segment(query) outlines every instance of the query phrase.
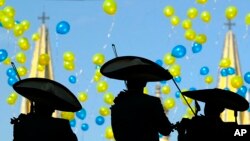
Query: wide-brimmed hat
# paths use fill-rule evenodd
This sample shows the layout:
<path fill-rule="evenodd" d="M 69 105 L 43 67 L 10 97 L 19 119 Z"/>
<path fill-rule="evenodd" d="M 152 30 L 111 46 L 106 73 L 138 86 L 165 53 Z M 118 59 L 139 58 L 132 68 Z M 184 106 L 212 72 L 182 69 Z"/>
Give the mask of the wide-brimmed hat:
<path fill-rule="evenodd" d="M 83 108 L 82 107 L 80 103 L 72 92 L 67 88 L 63 85 L 55 81 L 49 79 L 43 78 L 29 78 L 18 81 L 13 86 L 13 87 L 16 92 L 28 99 L 35 102 L 40 102 L 45 104 L 57 110 L 66 111 L 70 111 L 74 112 L 78 111 Z"/>
<path fill-rule="evenodd" d="M 248 109 L 249 108 L 249 104 L 247 100 L 243 97 L 234 92 L 227 90 L 216 88 L 212 89 L 207 89 L 188 91 L 182 92 L 183 95 L 196 100 L 204 102 L 212 102 L 215 104 L 220 105 L 228 109 L 234 110 L 237 111 L 244 111 Z"/>
<path fill-rule="evenodd" d="M 122 80 L 133 80 L 152 81 L 158 81 L 169 80 L 173 78 L 172 76 L 167 69 L 165 69 L 156 63 L 152 61 L 142 57 L 134 56 L 120 56 L 122 57 L 117 57 L 108 61 L 101 67 L 100 71 L 104 76 L 115 79 Z"/>

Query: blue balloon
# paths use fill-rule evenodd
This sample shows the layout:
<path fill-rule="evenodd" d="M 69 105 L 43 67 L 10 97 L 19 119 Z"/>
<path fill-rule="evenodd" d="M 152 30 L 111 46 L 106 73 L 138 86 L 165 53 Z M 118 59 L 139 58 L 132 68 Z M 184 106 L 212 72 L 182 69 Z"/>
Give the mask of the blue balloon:
<path fill-rule="evenodd" d="M 226 87 L 223 89 L 228 91 L 231 90 L 227 87 Z"/>
<path fill-rule="evenodd" d="M 200 44 L 196 42 L 195 41 L 192 47 L 192 52 L 195 53 L 199 53 L 202 49 L 202 44 Z"/>
<path fill-rule="evenodd" d="M 97 116 L 95 120 L 96 124 L 98 125 L 102 125 L 105 121 L 104 117 L 102 116 Z"/>
<path fill-rule="evenodd" d="M 200 74 L 203 75 L 207 75 L 209 72 L 209 68 L 207 66 L 203 66 L 200 70 Z"/>
<path fill-rule="evenodd" d="M 167 82 L 168 81 L 163 81 L 165 80 L 159 82 L 162 84 L 166 84 Z"/>
<path fill-rule="evenodd" d="M 8 79 L 8 83 L 11 87 L 12 86 L 19 80 L 15 77 L 9 77 Z"/>
<path fill-rule="evenodd" d="M 16 20 L 15 23 L 16 24 L 20 24 L 21 22 Z"/>
<path fill-rule="evenodd" d="M 246 83 L 250 84 L 250 72 L 246 72 L 244 75 L 244 79 Z"/>
<path fill-rule="evenodd" d="M 236 74 L 235 73 L 235 69 L 231 67 L 229 67 L 225 70 L 227 70 L 227 74 L 230 75 Z"/>
<path fill-rule="evenodd" d="M 182 45 L 178 45 L 173 48 L 171 53 L 172 55 L 173 56 L 177 58 L 181 58 L 186 55 L 186 48 Z"/>
<path fill-rule="evenodd" d="M 157 59 L 155 63 L 159 65 L 160 66 L 164 65 L 163 64 L 163 61 L 159 59 L 158 60 Z"/>
<path fill-rule="evenodd" d="M 87 123 L 83 123 L 81 126 L 81 128 L 83 131 L 87 131 L 89 129 L 89 125 Z"/>
<path fill-rule="evenodd" d="M 191 87 L 190 86 L 189 91 L 193 91 L 197 89 L 195 87 Z"/>
<path fill-rule="evenodd" d="M 0 49 L 0 62 L 4 61 L 8 56 L 8 52 L 4 49 Z"/>
<path fill-rule="evenodd" d="M 84 108 L 76 112 L 76 115 L 79 119 L 84 120 L 86 116 L 86 114 L 87 114 L 85 109 Z"/>
<path fill-rule="evenodd" d="M 70 126 L 73 127 L 77 126 L 76 125 L 76 119 L 73 119 L 68 122 L 70 122 Z"/>
<path fill-rule="evenodd" d="M 181 81 L 181 77 L 180 76 L 176 76 L 175 78 L 174 76 L 174 80 L 178 83 L 182 82 Z"/>
<path fill-rule="evenodd" d="M 221 69 L 220 73 L 222 77 L 224 77 L 228 76 L 227 69 L 223 68 L 224 69 Z"/>
<path fill-rule="evenodd" d="M 69 23 L 65 21 L 62 21 L 58 23 L 56 27 L 56 32 L 59 34 L 65 34 L 69 32 L 70 28 L 70 27 Z"/>
<path fill-rule="evenodd" d="M 2 23 L 0 21 L 0 27 L 3 27 Z"/>
<path fill-rule="evenodd" d="M 70 75 L 68 79 L 70 83 L 75 84 L 77 80 L 76 76 L 72 75 L 71 76 Z"/>
<path fill-rule="evenodd" d="M 243 85 L 243 87 L 242 85 L 239 89 L 238 87 L 237 93 L 243 97 L 245 97 L 248 89 L 247 88 L 247 87 Z"/>
<path fill-rule="evenodd" d="M 175 97 L 177 98 L 180 98 L 181 93 L 178 91 L 175 93 Z"/>
<path fill-rule="evenodd" d="M 16 75 L 16 73 L 14 69 L 12 68 L 8 68 L 6 72 L 7 76 L 10 77 L 15 77 Z"/>

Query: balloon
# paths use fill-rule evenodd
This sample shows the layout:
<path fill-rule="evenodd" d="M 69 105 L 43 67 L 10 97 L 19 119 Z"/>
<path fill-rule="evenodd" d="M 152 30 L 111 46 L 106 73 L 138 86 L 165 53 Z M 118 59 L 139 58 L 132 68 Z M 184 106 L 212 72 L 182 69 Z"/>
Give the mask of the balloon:
<path fill-rule="evenodd" d="M 7 76 L 10 77 L 15 77 L 17 75 L 15 70 L 11 67 L 12 68 L 8 68 L 6 72 Z"/>
<path fill-rule="evenodd" d="M 8 79 L 8 83 L 11 87 L 12 86 L 18 81 L 16 77 L 9 77 Z"/>
<path fill-rule="evenodd" d="M 248 13 L 245 17 L 245 21 L 246 25 L 250 25 L 250 13 Z"/>
<path fill-rule="evenodd" d="M 17 37 L 21 36 L 24 32 L 24 29 L 22 25 L 20 24 L 16 24 L 13 29 L 14 36 Z"/>
<path fill-rule="evenodd" d="M 15 22 L 14 19 L 5 15 L 3 16 L 2 16 L 1 20 L 2 26 L 6 29 L 10 30 L 11 29 L 15 26 Z"/>
<path fill-rule="evenodd" d="M 181 67 L 177 64 L 173 64 L 169 69 L 169 71 L 173 77 L 178 76 L 180 76 L 181 72 Z"/>
<path fill-rule="evenodd" d="M 20 77 L 21 76 L 22 77 L 26 75 L 28 71 L 26 67 L 24 66 L 19 66 L 17 69 L 17 71 Z"/>
<path fill-rule="evenodd" d="M 64 65 L 63 63 L 65 69 L 69 71 L 73 71 L 75 69 L 75 65 L 74 62 L 64 61 Z"/>
<path fill-rule="evenodd" d="M 114 104 L 113 100 L 114 102 L 114 96 L 111 92 L 107 92 L 106 94 L 105 92 L 103 99 L 104 97 L 104 101 L 105 103 L 110 105 Z"/>
<path fill-rule="evenodd" d="M 15 10 L 12 6 L 6 6 L 3 10 L 4 14 L 9 17 L 12 18 L 16 17 L 15 16 L 16 11 Z"/>
<path fill-rule="evenodd" d="M 159 82 L 162 84 L 163 84 L 163 85 L 167 83 L 167 82 L 168 81 L 164 80 Z"/>
<path fill-rule="evenodd" d="M 44 53 L 45 54 L 41 54 L 39 57 L 39 61 L 38 59 L 39 64 L 45 66 L 49 64 L 50 62 L 50 56 L 48 54 Z"/>
<path fill-rule="evenodd" d="M 208 84 L 211 84 L 213 81 L 213 77 L 211 75 L 207 75 L 205 78 L 205 82 Z"/>
<path fill-rule="evenodd" d="M 174 55 L 173 57 L 171 53 L 167 53 L 166 55 L 165 53 L 163 60 L 166 65 L 171 65 L 175 63 L 175 59 Z"/>
<path fill-rule="evenodd" d="M 175 11 L 174 7 L 170 6 L 166 6 L 163 11 L 163 12 L 166 17 L 170 17 L 174 15 Z"/>
<path fill-rule="evenodd" d="M 178 16 L 174 15 L 175 16 L 171 16 L 170 21 L 173 26 L 177 26 L 179 24 L 180 20 L 180 18 Z"/>
<path fill-rule="evenodd" d="M 222 58 L 219 65 L 220 67 L 225 68 L 229 67 L 231 64 L 231 60 L 228 58 Z"/>
<path fill-rule="evenodd" d="M 198 34 L 197 36 L 196 34 L 195 42 L 200 43 L 198 44 L 202 44 L 206 43 L 207 39 L 207 36 L 204 34 Z"/>
<path fill-rule="evenodd" d="M 40 38 L 40 34 L 38 33 L 34 33 L 32 36 L 32 40 L 34 41 L 38 41 Z"/>
<path fill-rule="evenodd" d="M 100 73 L 100 69 L 96 69 L 95 72 L 96 77 L 97 76 L 101 76 L 99 77 L 103 76 L 101 72 Z"/>
<path fill-rule="evenodd" d="M 0 7 L 5 5 L 5 0 L 0 0 Z"/>
<path fill-rule="evenodd" d="M 149 91 L 147 87 L 144 87 L 143 92 L 145 94 L 149 94 Z"/>
<path fill-rule="evenodd" d="M 231 67 L 229 67 L 226 69 L 227 73 L 227 74 L 231 75 L 235 74 L 235 69 Z"/>
<path fill-rule="evenodd" d="M 185 37 L 186 39 L 191 41 L 195 39 L 196 35 L 196 33 L 193 29 L 189 29 L 185 31 Z"/>
<path fill-rule="evenodd" d="M 104 55 L 100 53 L 96 53 L 92 58 L 92 62 L 97 65 L 102 65 L 105 61 L 105 56 Z"/>
<path fill-rule="evenodd" d="M 108 88 L 108 83 L 105 81 L 99 81 L 97 84 L 96 88 L 98 92 L 106 92 Z"/>
<path fill-rule="evenodd" d="M 243 97 L 245 97 L 248 89 L 247 88 L 247 87 L 243 85 L 243 87 L 242 85 L 239 89 L 238 87 L 237 94 L 238 94 L 242 96 Z"/>
<path fill-rule="evenodd" d="M 193 91 L 197 89 L 195 87 L 191 87 L 190 89 L 189 87 L 189 91 Z"/>
<path fill-rule="evenodd" d="M 181 77 L 179 76 L 175 76 L 174 79 L 177 83 L 180 83 L 181 81 Z"/>
<path fill-rule="evenodd" d="M 192 117 L 193 115 L 194 117 L 194 114 L 196 110 L 196 109 L 193 105 L 190 109 L 190 107 L 187 107 L 186 114 Z M 191 108 L 192 108 L 192 109 L 191 110 Z M 193 112 L 194 112 L 194 113 L 193 114 Z"/>
<path fill-rule="evenodd" d="M 28 30 L 30 26 L 30 22 L 28 20 L 24 20 L 20 23 L 23 27 L 24 31 Z"/>
<path fill-rule="evenodd" d="M 158 60 L 157 59 L 155 63 L 159 65 L 160 66 L 164 65 L 163 64 L 163 61 L 159 59 Z"/>
<path fill-rule="evenodd" d="M 225 11 L 225 15 L 228 20 L 230 20 L 234 19 L 237 15 L 238 11 L 236 7 L 234 6 L 230 6 L 228 7 L 227 7 Z"/>
<path fill-rule="evenodd" d="M 175 102 L 174 98 L 170 97 L 168 98 L 167 98 L 164 102 L 163 106 L 165 110 L 169 110 L 175 107 Z"/>
<path fill-rule="evenodd" d="M 75 117 L 73 112 L 69 112 L 63 111 L 61 112 L 61 116 L 63 119 L 72 120 L 75 118 Z"/>
<path fill-rule="evenodd" d="M 221 69 L 220 73 L 222 77 L 224 77 L 228 76 L 228 74 L 227 69 L 223 68 L 224 69 Z"/>
<path fill-rule="evenodd" d="M 200 44 L 196 42 L 194 42 L 192 48 L 192 52 L 195 53 L 199 53 L 202 49 L 202 44 Z"/>
<path fill-rule="evenodd" d="M 199 4 L 206 4 L 208 0 L 197 0 L 195 1 Z"/>
<path fill-rule="evenodd" d="M 11 58 L 10 57 L 7 57 L 3 62 L 4 65 L 10 65 L 11 64 Z M 2 60 L 0 59 L 0 60 Z M 0 62 L 2 62 L 0 61 Z M 0 57 L 1 58 L 1 57 Z"/>
<path fill-rule="evenodd" d="M 232 87 L 238 89 L 236 88 L 240 88 L 243 84 L 243 78 L 242 80 L 241 76 L 236 75 L 232 77 L 230 81 L 232 83 L 230 83 Z"/>
<path fill-rule="evenodd" d="M 26 55 L 22 52 L 20 52 L 16 54 L 16 58 L 15 56 L 17 62 L 21 64 L 24 64 L 26 61 Z"/>
<path fill-rule="evenodd" d="M 201 14 L 201 20 L 204 22 L 209 23 L 211 19 L 211 15 L 209 11 L 203 11 Z"/>
<path fill-rule="evenodd" d="M 187 105 L 187 103 L 190 105 L 193 102 L 193 99 L 190 98 L 182 95 L 180 97 L 181 97 L 181 100 L 184 105 Z M 185 99 L 184 98 L 185 97 Z M 186 100 L 185 100 L 186 99 Z"/>
<path fill-rule="evenodd" d="M 78 100 L 81 102 L 85 102 L 88 98 L 88 96 L 86 92 L 79 92 L 78 95 Z"/>
<path fill-rule="evenodd" d="M 177 98 L 180 98 L 181 93 L 178 91 L 175 93 L 175 97 Z"/>
<path fill-rule="evenodd" d="M 7 100 L 6 100 L 9 105 L 14 105 L 16 102 L 13 98 L 9 97 L 8 96 Z"/>
<path fill-rule="evenodd" d="M 191 19 L 192 19 L 196 18 L 198 14 L 198 10 L 196 8 L 192 7 L 188 9 L 187 13 L 187 17 Z"/>
<path fill-rule="evenodd" d="M 207 75 L 209 72 L 209 68 L 207 66 L 203 66 L 200 70 L 200 74 L 203 75 Z"/>
<path fill-rule="evenodd" d="M 30 47 L 30 45 L 28 39 L 26 37 L 22 37 L 18 39 L 18 45 L 21 49 L 25 51 L 29 49 Z"/>
<path fill-rule="evenodd" d="M 249 84 L 250 84 L 250 72 L 246 72 L 244 75 L 244 81 Z"/>
<path fill-rule="evenodd" d="M 70 24 L 66 21 L 62 21 L 58 23 L 56 27 L 56 32 L 59 34 L 63 34 L 61 35 L 66 34 L 70 31 Z"/>
<path fill-rule="evenodd" d="M 82 109 L 76 112 L 76 114 L 77 118 L 78 118 L 82 120 L 84 120 L 86 118 L 86 114 L 87 114 L 85 109 L 83 107 Z"/>
<path fill-rule="evenodd" d="M 0 49 L 0 62 L 4 61 L 8 56 L 8 52 L 4 49 Z"/>
<path fill-rule="evenodd" d="M 187 19 L 183 21 L 182 24 L 183 29 L 187 30 L 188 29 L 192 28 L 192 21 L 188 19 Z"/>
<path fill-rule="evenodd" d="M 182 45 L 178 45 L 173 48 L 171 53 L 172 55 L 173 56 L 177 58 L 181 58 L 186 55 L 186 48 Z"/>
<path fill-rule="evenodd" d="M 103 125 L 103 124 L 105 121 L 104 117 L 102 116 L 97 116 L 95 120 L 96 124 L 99 125 Z"/>
<path fill-rule="evenodd" d="M 74 84 L 78 81 L 77 80 L 76 76 L 72 75 L 70 75 L 68 79 L 70 83 Z"/>
<path fill-rule="evenodd" d="M 108 14 L 109 15 L 114 15 L 116 13 L 117 9 L 117 5 L 115 0 L 106 0 L 103 2 L 103 6 L 102 4 L 104 12 Z"/>
<path fill-rule="evenodd" d="M 11 98 L 15 101 L 18 99 L 18 94 L 16 92 L 12 92 L 9 96 Z"/>
<path fill-rule="evenodd" d="M 95 74 L 93 78 L 94 82 L 96 82 L 100 81 L 102 76 L 97 75 Z"/>
<path fill-rule="evenodd" d="M 166 85 L 164 85 L 163 87 L 162 85 L 161 92 L 164 94 L 168 94 L 172 91 L 171 90 L 170 86 Z"/>
<path fill-rule="evenodd" d="M 86 123 L 82 123 L 81 128 L 83 131 L 87 131 L 89 129 L 89 125 Z"/>
<path fill-rule="evenodd" d="M 41 72 L 45 70 L 45 66 L 38 64 L 37 69 L 40 73 Z"/>
<path fill-rule="evenodd" d="M 73 52 L 69 51 L 68 51 L 64 53 L 63 56 L 64 61 L 74 62 L 73 61 L 75 60 L 75 56 Z"/>
<path fill-rule="evenodd" d="M 76 125 L 76 121 L 77 120 L 74 119 L 70 120 L 70 125 L 71 127 L 75 127 Z"/>
<path fill-rule="evenodd" d="M 113 131 L 111 126 L 108 126 L 105 131 L 105 137 L 108 139 L 114 139 Z"/>
<path fill-rule="evenodd" d="M 100 115 L 105 116 L 111 115 L 110 114 L 110 109 L 108 107 L 104 107 L 104 106 L 100 108 L 99 111 Z"/>

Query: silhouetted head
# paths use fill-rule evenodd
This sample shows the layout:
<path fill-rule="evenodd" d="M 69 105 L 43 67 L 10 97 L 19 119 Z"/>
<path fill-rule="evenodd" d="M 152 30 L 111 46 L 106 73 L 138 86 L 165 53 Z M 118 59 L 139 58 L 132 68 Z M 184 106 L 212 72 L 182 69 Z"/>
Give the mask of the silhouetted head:
<path fill-rule="evenodd" d="M 133 80 L 127 80 L 127 87 L 129 91 L 134 91 L 143 92 L 143 90 L 147 83 L 147 81 Z"/>
<path fill-rule="evenodd" d="M 54 109 L 49 106 L 48 104 L 39 102 L 35 102 L 33 106 L 33 114 L 43 117 L 51 117 L 53 112 L 54 112 Z"/>
<path fill-rule="evenodd" d="M 207 102 L 205 103 L 204 112 L 205 116 L 214 117 L 220 117 L 220 115 L 224 110 L 225 108 L 219 104 L 217 104 L 214 102 Z"/>

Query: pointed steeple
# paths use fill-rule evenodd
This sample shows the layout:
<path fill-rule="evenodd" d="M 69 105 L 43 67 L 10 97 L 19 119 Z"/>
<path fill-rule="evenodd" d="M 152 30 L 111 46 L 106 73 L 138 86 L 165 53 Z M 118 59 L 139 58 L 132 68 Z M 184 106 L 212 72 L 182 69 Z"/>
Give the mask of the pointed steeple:
<path fill-rule="evenodd" d="M 228 75 L 227 77 L 223 76 L 220 75 L 220 70 L 222 69 L 219 69 L 219 75 L 217 87 L 223 89 L 227 88 L 236 93 L 237 89 L 231 86 L 230 81 L 232 77 L 236 75 L 238 76 L 242 76 L 241 69 L 240 60 L 238 50 L 237 41 L 236 43 L 236 38 L 231 28 L 236 24 L 232 23 L 229 19 L 229 23 L 224 24 L 228 26 L 229 30 L 226 34 L 224 42 L 224 46 L 222 54 L 222 58 L 226 58 L 230 59 L 231 63 L 230 67 L 234 68 L 235 70 L 235 74 L 233 75 Z M 235 114 L 239 115 L 238 116 L 237 120 L 238 124 L 249 124 L 249 113 L 247 112 L 248 111 L 235 113 L 235 111 L 230 110 L 226 109 L 222 114 L 221 116 L 223 121 L 230 122 L 234 122 L 235 120 Z"/>

